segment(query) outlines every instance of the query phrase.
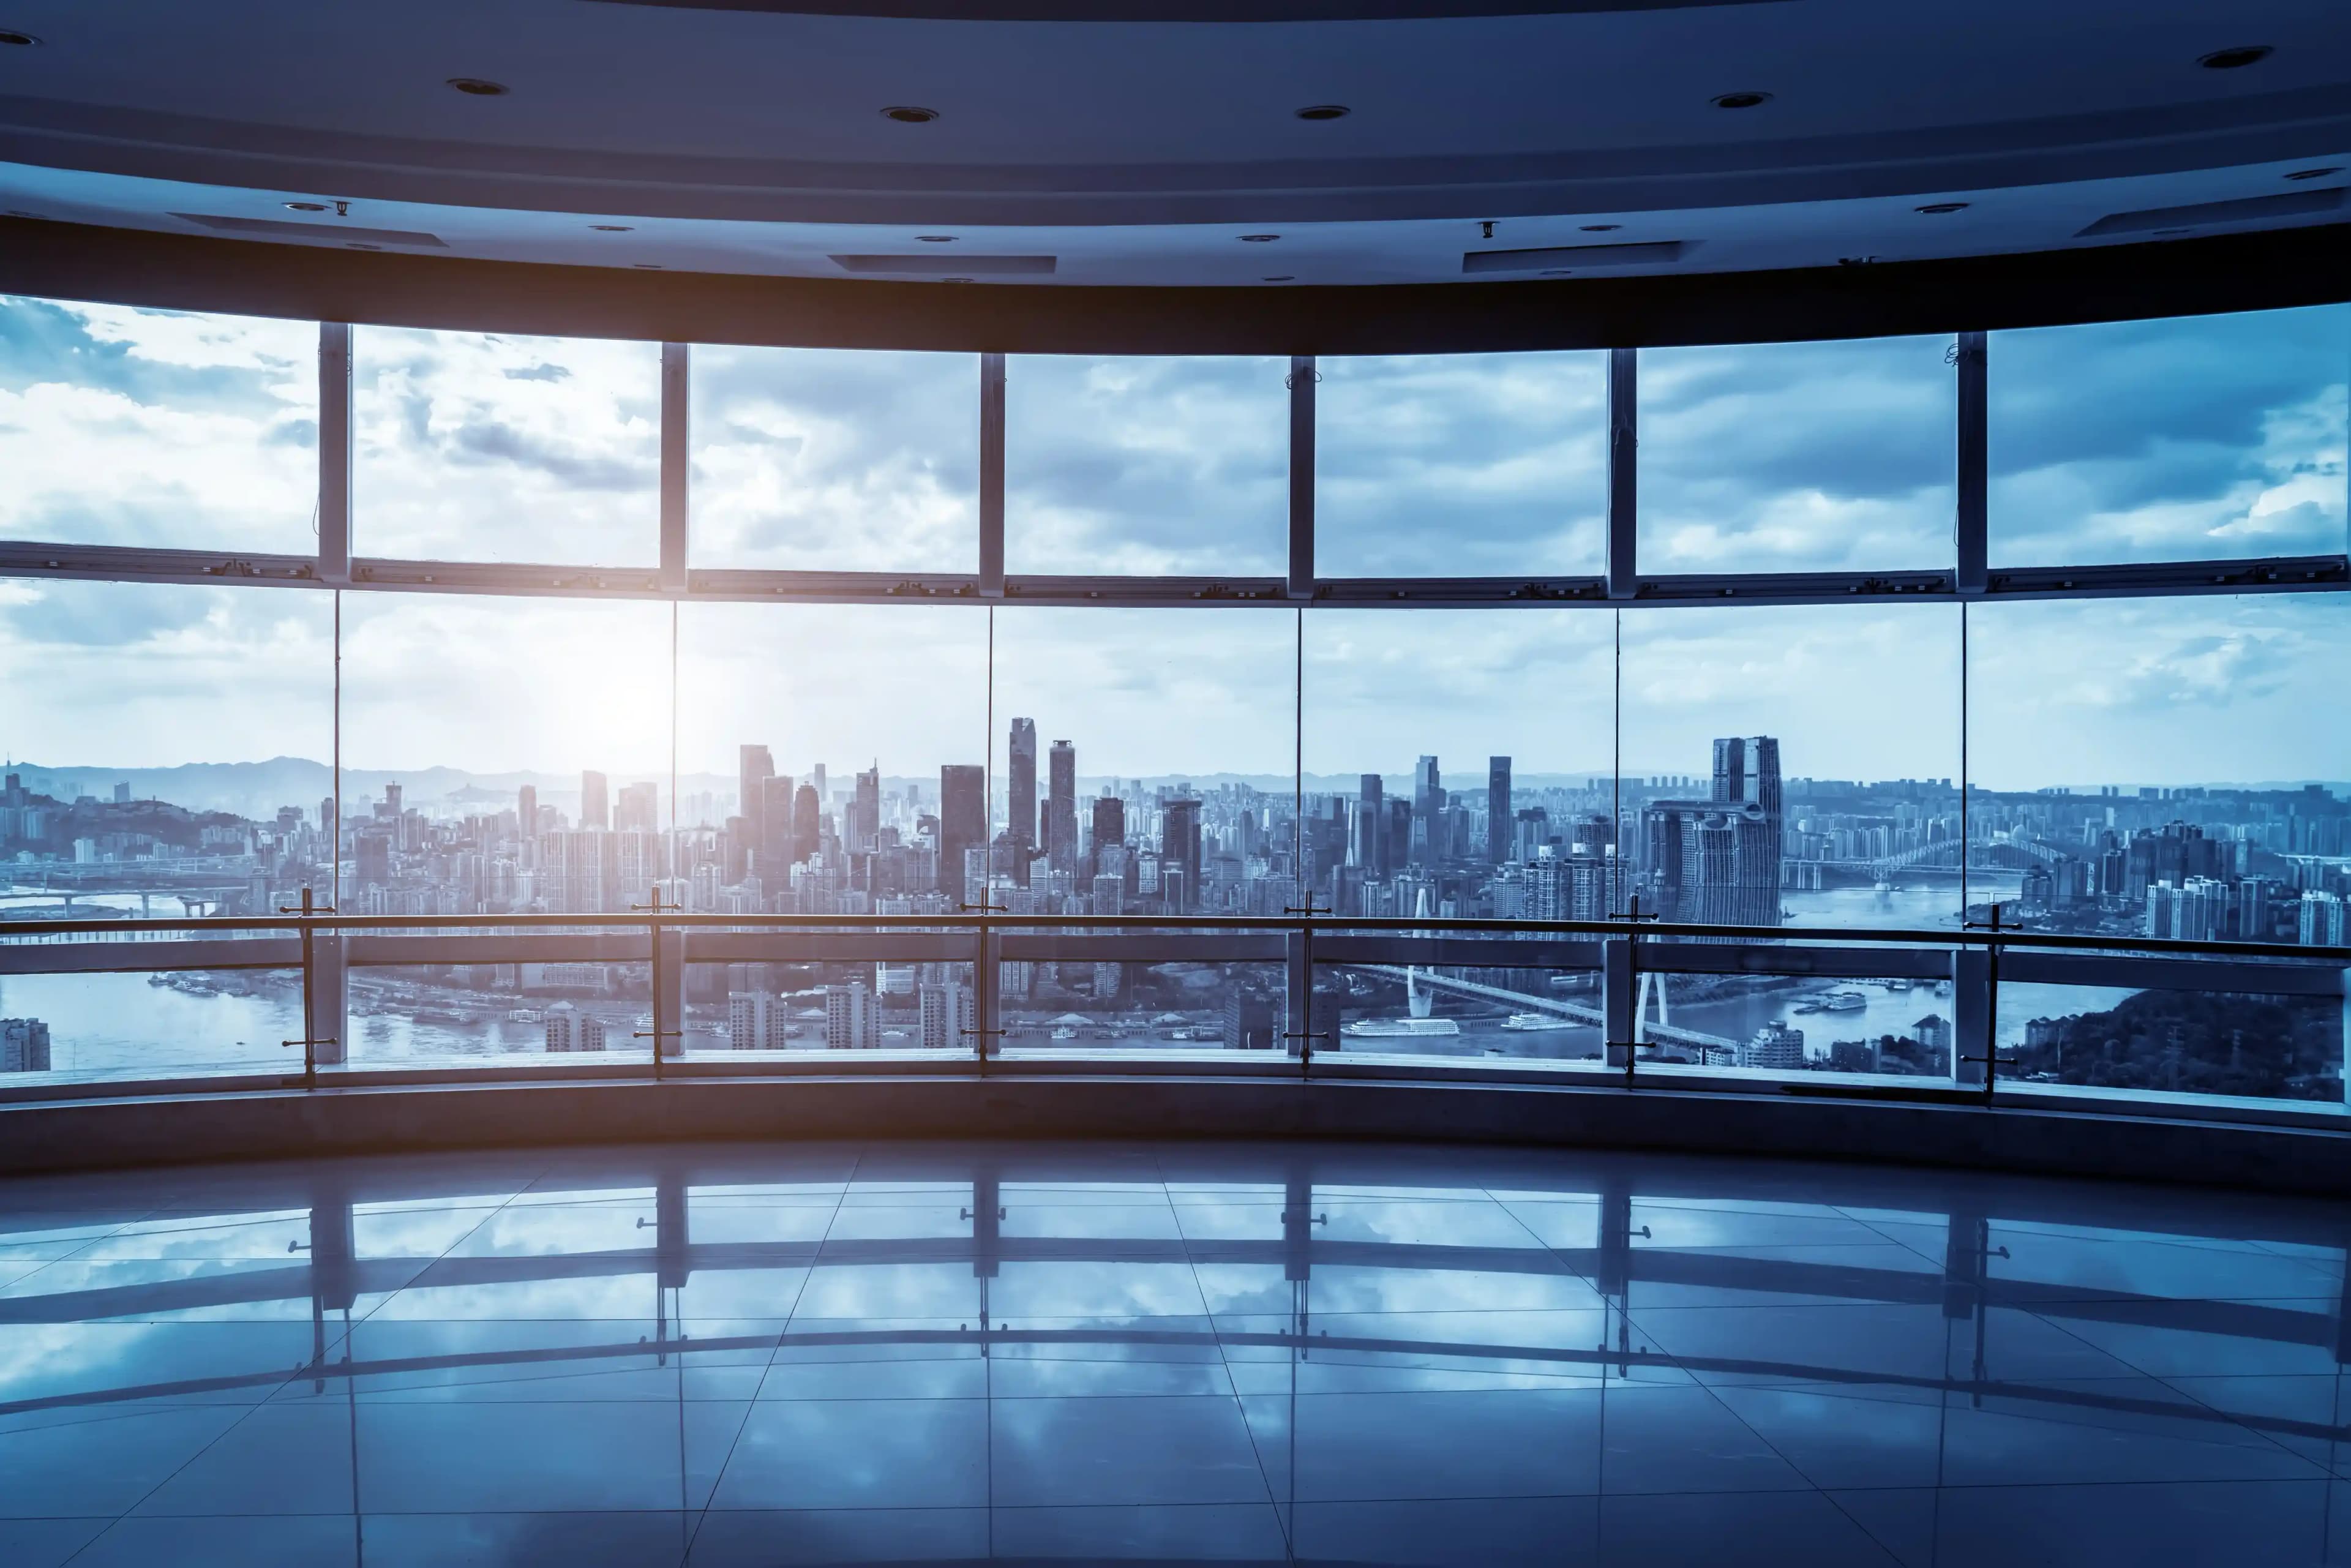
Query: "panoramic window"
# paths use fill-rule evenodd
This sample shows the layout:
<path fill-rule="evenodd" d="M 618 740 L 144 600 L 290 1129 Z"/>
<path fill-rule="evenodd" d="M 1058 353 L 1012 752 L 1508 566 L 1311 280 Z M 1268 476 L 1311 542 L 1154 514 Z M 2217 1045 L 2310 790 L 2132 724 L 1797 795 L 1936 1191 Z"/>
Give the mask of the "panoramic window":
<path fill-rule="evenodd" d="M 383 558 L 569 565 L 650 566 L 659 559 L 660 345 L 359 326 L 353 329 L 353 554 Z"/>
<path fill-rule="evenodd" d="M 731 568 L 973 572 L 977 567 L 978 370 L 974 355 L 694 345 L 690 351 L 693 558 L 695 565 Z"/>
<path fill-rule="evenodd" d="M 1949 335 L 1862 340 L 1641 350 L 1637 559 L 1645 575 L 1766 571 L 1858 571 L 1949 569 L 1954 558 L 1957 384 Z"/>
<path fill-rule="evenodd" d="M 2346 548 L 2346 427 L 2351 427 L 2351 304 L 2306 308 L 1996 332 L 1989 336 L 1990 559 L 1994 566 L 2030 567 L 2341 553 Z"/>
<path fill-rule="evenodd" d="M 1015 356 L 1007 366 L 1006 569 L 1012 573 L 1089 575 L 1280 575 L 1288 570 L 1288 360 L 1270 358 L 1127 358 Z"/>
<path fill-rule="evenodd" d="M 2004 920 L 2043 929 L 2199 939 L 2327 943 L 2351 881 L 2351 803 L 2342 793 L 2351 774 L 2351 728 L 2313 716 L 2338 713 L 2351 659 L 2351 617 L 2338 594 L 2024 601 L 1969 607 L 1970 813 L 1971 903 L 2005 896 Z"/>
<path fill-rule="evenodd" d="M 1318 361 L 1315 475 L 1316 570 L 1332 577 L 1596 576 L 1604 570 L 1607 499 L 1607 354 L 1604 351 L 1325 359 Z"/>
<path fill-rule="evenodd" d="M 0 538 L 86 544 L 313 554 L 316 549 L 319 328 L 313 323 L 184 313 L 0 296 Z"/>

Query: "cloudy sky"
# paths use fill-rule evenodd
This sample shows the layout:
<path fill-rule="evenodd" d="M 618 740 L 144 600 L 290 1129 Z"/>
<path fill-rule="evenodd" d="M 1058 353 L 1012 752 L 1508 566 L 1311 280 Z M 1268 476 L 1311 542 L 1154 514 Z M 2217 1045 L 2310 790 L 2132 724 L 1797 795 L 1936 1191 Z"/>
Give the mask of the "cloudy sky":
<path fill-rule="evenodd" d="M 1507 752 L 1521 772 L 1702 772 L 1713 735 L 1777 733 L 1791 774 L 1959 777 L 1963 618 L 1953 605 L 1488 612 L 998 609 L 610 604 L 352 592 L 342 602 L 343 750 L 354 768 L 667 771 L 673 723 L 684 770 L 731 772 L 738 742 L 766 741 L 785 772 L 870 764 L 905 777 L 981 758 L 1013 713 L 1077 744 L 1082 775 L 1405 772 L 1426 751 L 1462 779 Z M 1991 347 L 1994 565 L 2237 557 L 2343 549 L 2351 307 L 1995 335 Z M 293 551 L 311 549 L 317 446 L 313 328 L 0 298 L 0 538 Z M 1950 550 L 1952 378 L 1945 339 L 1646 351 L 1642 365 L 1641 552 L 1651 570 L 1879 569 L 1938 565 Z M 1987 604 L 1965 617 L 1971 774 L 1996 787 L 2351 777 L 2351 725 L 2330 721 L 2351 682 L 2351 600 L 2330 596 Z M 656 558 L 660 356 L 653 346 L 358 329 L 355 549 L 369 555 L 643 566 Z M 1597 572 L 1604 504 L 1604 356 L 1562 353 L 1325 361 L 1318 400 L 1319 569 L 1333 576 Z M 977 365 L 974 356 L 696 348 L 692 367 L 696 564 L 947 572 L 975 567 Z M 1008 369 L 1008 559 L 1014 571 L 1276 573 L 1284 555 L 1286 361 L 1013 358 Z M 141 767 L 330 753 L 335 607 L 320 592 L 0 580 L 0 748 L 47 762 Z"/>

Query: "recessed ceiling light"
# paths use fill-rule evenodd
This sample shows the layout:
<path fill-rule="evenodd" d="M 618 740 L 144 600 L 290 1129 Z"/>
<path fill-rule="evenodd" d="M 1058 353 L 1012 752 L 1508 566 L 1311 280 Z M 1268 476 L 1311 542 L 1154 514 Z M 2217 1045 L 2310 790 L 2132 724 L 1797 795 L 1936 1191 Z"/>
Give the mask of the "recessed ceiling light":
<path fill-rule="evenodd" d="M 1580 225 L 1583 232 L 1611 232 L 1620 229 L 1622 225 L 1615 224 L 1591 224 Z"/>
<path fill-rule="evenodd" d="M 298 212 L 319 213 L 329 211 L 329 204 L 324 203 L 306 201 L 289 201 L 282 204 L 287 209 Z"/>
<path fill-rule="evenodd" d="M 1277 275 L 1263 277 L 1262 281 L 1270 283 L 1294 281 L 1294 275 Z"/>
<path fill-rule="evenodd" d="M 1279 240 L 1280 236 L 1276 234 L 1259 233 L 1240 235 L 1237 238 L 1245 243 L 1267 243 Z"/>
<path fill-rule="evenodd" d="M 448 79 L 446 85 L 463 93 L 472 96 L 490 97 L 506 95 L 509 89 L 503 84 L 483 78 L 461 77 Z"/>
<path fill-rule="evenodd" d="M 953 243 L 957 236 L 946 235 L 923 235 L 915 236 L 918 242 L 937 244 Z"/>
<path fill-rule="evenodd" d="M 939 111 L 927 108 L 903 105 L 887 107 L 881 111 L 883 117 L 901 123 L 917 124 L 929 122 L 939 119 Z"/>
<path fill-rule="evenodd" d="M 1572 276 L 1572 271 L 1568 269 L 1544 269 L 1538 276 L 1548 277 L 1564 277 Z"/>
<path fill-rule="evenodd" d="M 1921 205 L 1914 209 L 1917 213 L 1927 214 L 1943 214 L 1966 210 L 1970 204 L 1964 202 L 1945 202 Z"/>
<path fill-rule="evenodd" d="M 35 47 L 42 41 L 36 36 L 16 28 L 0 29 L 0 45 L 18 47 Z"/>
<path fill-rule="evenodd" d="M 1718 95 L 1710 100 L 1715 107 L 1726 110 L 1743 110 L 1758 107 L 1771 100 L 1772 94 L 1758 90 L 1744 90 Z"/>
<path fill-rule="evenodd" d="M 1295 111 L 1296 118 L 1313 121 L 1334 120 L 1348 116 L 1352 111 L 1347 106 L 1335 104 L 1323 104 L 1301 108 Z"/>
<path fill-rule="evenodd" d="M 590 225 L 593 232 L 617 233 L 633 232 L 633 225 L 628 225 L 606 224 L 598 224 Z"/>
<path fill-rule="evenodd" d="M 2289 181 L 2309 181 L 2341 172 L 2342 166 L 2326 166 L 2300 170 L 2287 173 L 2283 177 Z"/>
<path fill-rule="evenodd" d="M 2222 49 L 2200 57 L 2199 64 L 2208 69 L 2234 69 L 2255 64 L 2273 54 L 2273 47 L 2262 45 L 2239 47 Z"/>

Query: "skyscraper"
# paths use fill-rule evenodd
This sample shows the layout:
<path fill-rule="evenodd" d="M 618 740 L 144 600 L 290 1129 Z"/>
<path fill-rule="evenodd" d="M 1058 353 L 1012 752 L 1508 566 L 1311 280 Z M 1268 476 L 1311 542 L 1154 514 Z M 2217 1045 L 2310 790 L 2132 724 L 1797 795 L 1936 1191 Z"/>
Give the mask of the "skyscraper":
<path fill-rule="evenodd" d="M 1437 841 L 1435 821 L 1445 805 L 1437 757 L 1426 755 L 1419 758 L 1415 769 L 1414 816 L 1425 824 L 1424 835 L 1433 846 Z"/>
<path fill-rule="evenodd" d="M 758 847 L 757 869 L 770 892 L 779 891 L 785 884 L 786 868 L 792 861 L 795 842 L 793 801 L 794 782 L 789 775 L 773 775 L 761 780 L 761 799 L 754 841 Z"/>
<path fill-rule="evenodd" d="M 967 853 L 973 848 L 985 846 L 987 832 L 984 768 L 977 765 L 946 765 L 941 768 L 939 833 L 939 888 L 953 903 L 985 902 L 985 894 L 976 899 L 967 885 Z"/>
<path fill-rule="evenodd" d="M 1103 795 L 1092 803 L 1092 865 L 1098 874 L 1102 868 L 1103 850 L 1125 844 L 1124 800 L 1112 795 Z"/>
<path fill-rule="evenodd" d="M 1711 799 L 1718 802 L 1735 802 L 1757 805 L 1777 824 L 1782 813 L 1782 792 L 1778 743 L 1773 737 L 1717 738 L 1713 744 L 1713 782 Z"/>
<path fill-rule="evenodd" d="M 579 828 L 605 830 L 610 828 L 607 778 L 602 773 L 587 769 L 581 776 L 581 810 Z"/>
<path fill-rule="evenodd" d="M 769 747 L 763 744 L 744 744 L 739 747 L 739 774 L 737 811 L 745 819 L 745 846 L 755 852 L 766 850 L 766 781 L 774 776 L 775 770 Z"/>
<path fill-rule="evenodd" d="M 819 790 L 813 784 L 801 784 L 794 795 L 792 858 L 796 863 L 806 863 L 816 852 L 820 838 L 821 811 Z"/>
<path fill-rule="evenodd" d="M 1016 716 L 1010 720 L 1008 821 L 1007 832 L 1015 848 L 1013 873 L 1019 885 L 1028 886 L 1027 852 L 1037 843 L 1037 743 L 1035 724 L 1032 718 Z"/>
<path fill-rule="evenodd" d="M 1160 858 L 1163 883 L 1172 872 L 1181 876 L 1174 897 L 1168 901 L 1174 913 L 1194 912 L 1199 908 L 1202 860 L 1201 819 L 1202 800 L 1185 797 L 1165 803 Z"/>
<path fill-rule="evenodd" d="M 1075 775 L 1074 747 L 1069 740 L 1056 740 L 1051 746 L 1049 761 L 1049 790 L 1044 837 L 1050 872 L 1074 874 L 1078 856 L 1078 834 L 1075 801 Z"/>
<path fill-rule="evenodd" d="M 538 797 L 535 786 L 525 784 L 518 788 L 517 814 L 518 836 L 526 841 L 538 832 Z"/>
<path fill-rule="evenodd" d="M 1360 775 L 1360 789 L 1356 824 L 1355 861 L 1367 877 L 1384 874 L 1387 866 L 1384 838 L 1385 831 L 1383 778 L 1375 772 Z"/>
<path fill-rule="evenodd" d="M 1498 866 L 1511 858 L 1511 758 L 1506 756 L 1490 757 L 1488 789 L 1488 829 L 1486 859 Z"/>
<path fill-rule="evenodd" d="M 621 789 L 613 825 L 616 831 L 654 832 L 658 831 L 658 789 L 654 783 L 649 781 L 625 785 Z"/>
<path fill-rule="evenodd" d="M 1708 800 L 1653 800 L 1642 812 L 1642 883 L 1655 911 L 1671 919 L 1693 923 L 1773 926 L 1780 923 L 1782 792 L 1777 740 L 1771 737 L 1718 738 L 1714 743 L 1714 771 Z"/>
<path fill-rule="evenodd" d="M 856 774 L 850 821 L 843 836 L 848 848 L 853 852 L 868 852 L 873 849 L 878 837 L 880 822 L 879 774 L 878 764 Z"/>

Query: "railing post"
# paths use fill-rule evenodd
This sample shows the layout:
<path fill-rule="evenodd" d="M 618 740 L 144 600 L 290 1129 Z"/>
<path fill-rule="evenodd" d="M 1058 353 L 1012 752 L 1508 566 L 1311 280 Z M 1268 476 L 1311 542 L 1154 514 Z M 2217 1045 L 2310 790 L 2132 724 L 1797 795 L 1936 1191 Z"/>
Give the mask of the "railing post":
<path fill-rule="evenodd" d="M 1954 1082 L 1966 1086 L 1986 1084 L 1986 1070 L 1992 1053 L 1994 1009 L 1992 962 L 1989 950 L 1970 946 L 1953 952 L 1953 1017 L 1951 1072 Z"/>
<path fill-rule="evenodd" d="M 674 1059 L 684 1056 L 684 1017 L 685 933 L 683 929 L 664 928 L 656 935 L 660 958 L 653 969 L 655 980 L 653 1002 L 658 1052 Z"/>
<path fill-rule="evenodd" d="M 1604 1065 L 1624 1069 L 1630 1074 L 1632 1068 L 1636 990 L 1632 936 L 1609 936 L 1603 939 L 1603 966 L 1602 970 Z"/>
<path fill-rule="evenodd" d="M 979 931 L 975 974 L 976 1026 L 975 1054 L 980 1070 L 984 1074 L 994 1040 L 1001 1037 L 1001 936 L 993 926 L 983 924 Z"/>
<path fill-rule="evenodd" d="M 1285 933 L 1286 1002 L 1285 1009 L 1287 1054 L 1303 1063 L 1309 1060 L 1309 1036 L 1312 1029 L 1312 970 L 1309 931 L 1301 926 Z"/>

